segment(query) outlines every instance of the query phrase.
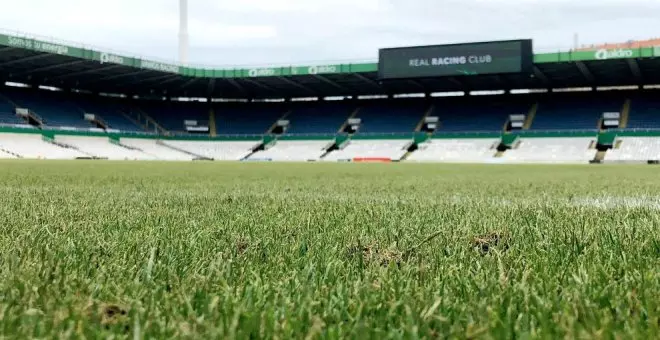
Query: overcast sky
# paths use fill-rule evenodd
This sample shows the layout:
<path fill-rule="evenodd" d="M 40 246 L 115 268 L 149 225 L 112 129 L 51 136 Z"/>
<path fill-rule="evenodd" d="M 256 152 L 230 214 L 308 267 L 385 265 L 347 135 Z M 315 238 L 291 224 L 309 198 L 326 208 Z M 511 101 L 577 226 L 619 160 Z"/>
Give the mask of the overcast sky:
<path fill-rule="evenodd" d="M 524 38 L 533 38 L 536 52 L 571 48 L 574 33 L 578 33 L 580 43 L 621 42 L 631 39 L 646 39 L 660 36 L 660 0 L 189 0 L 190 63 L 213 65 L 253 65 L 375 59 L 378 48 L 383 47 Z M 2 0 L 0 28 L 14 30 L 97 46 L 105 49 L 175 61 L 178 57 L 178 0 Z"/>

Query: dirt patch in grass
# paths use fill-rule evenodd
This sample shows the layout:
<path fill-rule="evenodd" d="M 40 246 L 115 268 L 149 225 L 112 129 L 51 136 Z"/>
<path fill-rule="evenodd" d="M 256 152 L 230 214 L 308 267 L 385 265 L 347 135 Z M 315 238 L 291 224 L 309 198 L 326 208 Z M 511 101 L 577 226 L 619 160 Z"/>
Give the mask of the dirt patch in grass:
<path fill-rule="evenodd" d="M 403 252 L 391 249 L 380 249 L 377 243 L 366 245 L 359 245 L 348 247 L 347 253 L 350 258 L 355 258 L 356 256 L 360 256 L 365 264 L 376 264 L 382 266 L 389 266 L 392 262 L 398 266 L 403 262 Z"/>
<path fill-rule="evenodd" d="M 477 250 L 483 255 L 485 255 L 489 253 L 495 249 L 499 249 L 501 251 L 505 251 L 509 249 L 510 238 L 505 233 L 497 232 L 492 232 L 490 233 L 474 237 L 472 241 L 472 247 Z"/>

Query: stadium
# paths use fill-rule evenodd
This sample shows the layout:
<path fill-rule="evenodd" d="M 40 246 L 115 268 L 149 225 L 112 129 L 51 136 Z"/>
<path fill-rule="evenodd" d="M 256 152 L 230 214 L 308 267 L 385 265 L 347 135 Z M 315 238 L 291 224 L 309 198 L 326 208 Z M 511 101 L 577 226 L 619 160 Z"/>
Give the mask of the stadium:
<path fill-rule="evenodd" d="M 372 62 L 317 63 L 254 67 L 211 67 L 141 58 L 20 33 L 4 33 L 0 35 L 0 217 L 0 337 L 15 338 L 495 338 L 658 338 L 660 334 L 660 167 L 660 41 L 594 45 L 550 53 L 536 52 L 533 39 L 505 40 L 383 48 Z"/>

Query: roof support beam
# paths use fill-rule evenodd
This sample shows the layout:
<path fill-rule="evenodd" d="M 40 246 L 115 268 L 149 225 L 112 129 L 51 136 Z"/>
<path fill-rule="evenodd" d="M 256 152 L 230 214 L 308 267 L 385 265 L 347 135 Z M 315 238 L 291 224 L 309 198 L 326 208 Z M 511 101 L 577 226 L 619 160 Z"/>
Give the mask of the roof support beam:
<path fill-rule="evenodd" d="M 244 81 L 252 84 L 258 87 L 266 90 L 279 96 L 285 97 L 278 91 L 258 81 L 251 79 L 244 79 Z"/>
<path fill-rule="evenodd" d="M 240 84 L 235 80 L 230 78 L 228 78 L 227 81 L 228 83 L 237 89 L 241 94 L 247 98 L 249 95 L 248 91 Z"/>
<path fill-rule="evenodd" d="M 129 77 L 137 75 L 148 72 L 151 72 L 148 70 L 141 70 L 133 72 L 124 74 L 118 74 L 101 78 L 91 82 L 93 83 L 110 80 L 118 79 L 124 77 Z"/>
<path fill-rule="evenodd" d="M 157 83 L 159 84 L 157 85 L 168 83 L 173 81 L 179 79 L 179 75 L 175 74 L 168 74 L 164 75 L 160 74 L 162 75 L 146 78 L 145 78 L 138 80 L 131 80 L 124 82 L 123 82 L 118 85 L 132 85 L 146 83 L 163 79 L 165 79 L 165 81 Z"/>
<path fill-rule="evenodd" d="M 632 73 L 636 80 L 639 84 L 643 83 L 643 78 L 642 73 L 639 67 L 639 65 L 636 59 L 631 58 L 626 60 Z"/>
<path fill-rule="evenodd" d="M 315 78 L 334 87 L 343 91 L 344 91 L 348 90 L 346 88 L 331 80 L 326 77 L 319 75 L 311 75 Z"/>
<path fill-rule="evenodd" d="M 373 87 L 378 89 L 380 91 L 385 92 L 385 90 L 383 86 L 377 82 L 373 80 L 366 77 L 359 73 L 352 73 L 354 76 L 365 82 L 369 84 Z"/>
<path fill-rule="evenodd" d="M 307 87 L 292 80 L 288 79 L 284 77 L 278 77 L 278 79 L 283 81 L 293 86 L 303 90 L 308 93 L 314 96 L 315 96 L 319 95 L 313 90 Z"/>
<path fill-rule="evenodd" d="M 591 72 L 587 67 L 582 61 L 576 61 L 575 63 L 577 67 L 583 75 L 589 82 L 593 84 L 595 82 L 595 78 Z"/>
<path fill-rule="evenodd" d="M 216 79 L 215 78 L 211 78 L 208 83 L 207 86 L 207 97 L 210 98 L 211 98 L 215 88 Z M 210 102 L 210 99 L 209 100 Z"/>
<path fill-rule="evenodd" d="M 541 80 L 546 87 L 550 85 L 550 82 L 547 76 L 535 65 L 534 67 L 533 65 L 533 73 L 535 77 Z"/>
<path fill-rule="evenodd" d="M 448 77 L 447 80 L 452 83 L 458 86 L 460 90 L 460 91 L 467 92 L 469 91 L 469 88 L 462 82 L 455 77 Z"/>
<path fill-rule="evenodd" d="M 415 80 L 409 80 L 408 82 L 413 85 L 420 89 L 421 90 L 425 93 L 427 92 L 426 87 L 417 81 Z"/>
<path fill-rule="evenodd" d="M 53 78 L 51 79 L 56 80 L 57 80 L 69 78 L 78 76 L 97 72 L 110 70 L 121 67 L 123 65 L 119 65 L 115 64 L 117 65 L 110 65 L 105 67 L 90 69 L 88 70 L 71 73 Z"/>
<path fill-rule="evenodd" d="M 189 86 L 198 80 L 200 79 L 198 78 L 191 78 L 191 79 L 187 81 L 179 87 L 179 90 L 182 90 Z"/>
<path fill-rule="evenodd" d="M 41 59 L 52 55 L 48 54 L 38 54 L 40 55 L 35 55 L 27 57 L 15 59 L 4 63 L 0 64 L 0 67 L 3 67 L 24 62 Z"/>
<path fill-rule="evenodd" d="M 47 66 L 39 68 L 33 69 L 27 72 L 18 73 L 16 74 L 11 74 L 14 76 L 20 76 L 37 72 L 47 71 L 53 69 L 75 65 L 80 64 L 86 62 L 86 60 L 77 60 L 77 61 Z M 58 77 L 56 78 L 52 78 L 50 79 L 55 79 L 60 78 Z"/>

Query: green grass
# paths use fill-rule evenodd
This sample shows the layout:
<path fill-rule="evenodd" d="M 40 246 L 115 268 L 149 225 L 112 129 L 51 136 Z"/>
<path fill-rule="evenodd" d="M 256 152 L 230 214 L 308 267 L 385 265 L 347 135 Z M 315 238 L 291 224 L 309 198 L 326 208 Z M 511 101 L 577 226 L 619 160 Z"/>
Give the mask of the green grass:
<path fill-rule="evenodd" d="M 0 337 L 17 338 L 211 338 L 523 338 L 606 337 L 650 339 L 660 337 L 660 168 L 652 166 L 590 166 L 359 164 L 149 163 L 1 161 L 0 170 Z M 493 234 L 501 236 L 497 245 L 491 240 L 487 252 L 474 245 L 475 239 Z M 421 242 L 436 232 L 437 237 Z"/>

